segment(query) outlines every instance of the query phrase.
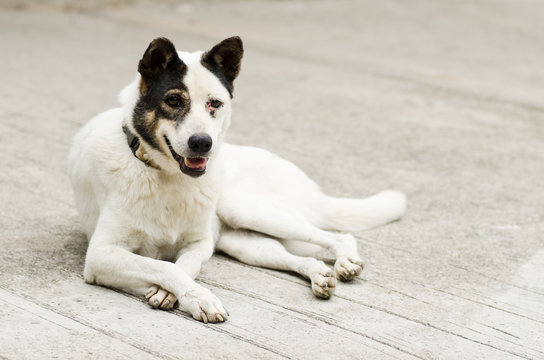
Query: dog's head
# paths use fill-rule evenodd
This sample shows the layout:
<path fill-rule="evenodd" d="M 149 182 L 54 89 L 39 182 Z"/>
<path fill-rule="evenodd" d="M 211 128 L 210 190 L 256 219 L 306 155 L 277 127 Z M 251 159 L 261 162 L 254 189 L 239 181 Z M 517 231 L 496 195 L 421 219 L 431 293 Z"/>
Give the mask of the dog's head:
<path fill-rule="evenodd" d="M 199 177 L 205 173 L 208 162 L 218 150 L 230 122 L 233 82 L 239 72 L 244 49 L 240 37 L 232 37 L 221 42 L 208 51 L 191 53 L 177 52 L 171 41 L 165 38 L 157 38 L 150 43 L 138 65 L 139 78 L 121 92 L 121 101 L 125 109 L 125 117 L 129 126 L 143 143 L 149 160 L 168 172 L 180 172 L 193 177 Z"/>

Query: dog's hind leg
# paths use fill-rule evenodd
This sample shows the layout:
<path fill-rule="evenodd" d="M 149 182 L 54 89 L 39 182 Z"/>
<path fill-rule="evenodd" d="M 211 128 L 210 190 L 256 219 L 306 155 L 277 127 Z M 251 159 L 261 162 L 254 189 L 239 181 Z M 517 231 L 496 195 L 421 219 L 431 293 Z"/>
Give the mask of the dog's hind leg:
<path fill-rule="evenodd" d="M 244 207 L 243 203 L 239 203 L 237 207 L 230 213 L 227 224 L 232 227 L 239 228 L 248 229 L 259 232 L 284 241 L 295 241 L 318 245 L 331 251 L 334 253 L 336 260 L 334 268 L 337 276 L 340 280 L 348 281 L 360 274 L 363 268 L 363 263 L 357 251 L 357 240 L 350 234 L 341 234 L 323 230 L 308 222 L 304 217 L 277 211 L 273 205 L 264 203 L 261 207 Z M 250 212 L 246 211 L 248 208 Z"/>
<path fill-rule="evenodd" d="M 336 280 L 333 273 L 323 262 L 310 257 L 302 257 L 294 255 L 288 252 L 280 242 L 265 235 L 243 230 L 225 230 L 216 245 L 217 249 L 247 264 L 279 270 L 295 272 L 310 280 L 313 293 L 318 297 L 328 299 L 334 292 L 336 285 Z"/>
<path fill-rule="evenodd" d="M 276 231 L 270 228 L 266 228 L 273 233 L 265 232 L 281 239 L 289 246 L 289 242 L 296 241 L 319 245 L 333 252 L 336 260 L 334 266 L 334 268 L 337 278 L 343 281 L 350 281 L 361 273 L 364 267 L 363 262 L 358 253 L 357 248 L 357 240 L 352 234 L 342 234 L 325 231 L 316 227 L 308 223 L 291 221 L 285 223 L 280 227 L 275 227 Z M 257 231 L 264 231 L 264 226 L 263 228 Z"/>
<path fill-rule="evenodd" d="M 307 190 L 305 196 L 297 197 L 297 193 L 293 193 L 291 197 L 285 196 L 281 189 L 276 192 L 250 192 L 230 189 L 228 196 L 224 197 L 218 212 L 221 219 L 230 227 L 236 229 L 246 229 L 266 234 L 283 241 L 289 246 L 295 241 L 321 246 L 333 252 L 336 260 L 334 268 L 338 279 L 345 281 L 351 280 L 362 272 L 363 264 L 357 250 L 357 241 L 352 234 L 338 233 L 329 230 L 354 230 L 367 228 L 393 220 L 401 216 L 405 207 L 404 195 L 394 191 L 386 191 L 365 199 L 342 199 L 329 197 L 316 190 L 314 191 Z M 301 189 L 298 194 L 304 193 Z"/>

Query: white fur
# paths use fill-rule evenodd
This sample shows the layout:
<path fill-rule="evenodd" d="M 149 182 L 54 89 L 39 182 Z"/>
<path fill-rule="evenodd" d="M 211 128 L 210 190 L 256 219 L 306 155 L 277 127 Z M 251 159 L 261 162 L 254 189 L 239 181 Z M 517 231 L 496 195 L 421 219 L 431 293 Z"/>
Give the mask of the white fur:
<path fill-rule="evenodd" d="M 224 321 L 228 315 L 221 303 L 211 292 L 194 281 L 203 262 L 211 256 L 214 247 L 249 264 L 297 272 L 310 279 L 314 295 L 326 298 L 332 296 L 337 278 L 348 281 L 361 272 L 362 266 L 353 235 L 330 232 L 326 230 L 356 231 L 398 219 L 405 212 L 405 198 L 401 193 L 390 191 L 381 193 L 367 199 L 338 199 L 327 196 L 295 165 L 264 150 L 251 147 L 221 144 L 230 122 L 231 108 L 229 95 L 218 79 L 200 64 L 201 53 L 180 53 L 179 57 L 189 66 L 184 82 L 188 88 L 193 106 L 183 125 L 176 128 L 167 124 L 158 128 L 159 135 L 167 134 L 175 150 L 183 153 L 187 137 L 196 132 L 207 132 L 213 137 L 214 145 L 205 176 L 193 178 L 181 173 L 175 161 L 146 146 L 146 152 L 163 170 L 152 169 L 133 156 L 121 128 L 124 120 L 133 131 L 131 116 L 139 95 L 139 76 L 120 93 L 121 108 L 106 111 L 87 123 L 75 137 L 69 157 L 70 173 L 83 229 L 90 240 L 84 271 L 85 281 L 123 289 L 140 295 L 146 293 L 151 306 L 171 309 L 177 297 L 181 309 L 189 313 L 196 319 L 206 321 Z M 333 251 L 337 259 L 334 273 L 322 262 L 310 257 L 294 255 L 285 249 L 300 248 L 301 243 L 313 244 Z M 201 104 L 211 95 L 222 100 L 224 105 L 216 119 L 211 119 Z"/>

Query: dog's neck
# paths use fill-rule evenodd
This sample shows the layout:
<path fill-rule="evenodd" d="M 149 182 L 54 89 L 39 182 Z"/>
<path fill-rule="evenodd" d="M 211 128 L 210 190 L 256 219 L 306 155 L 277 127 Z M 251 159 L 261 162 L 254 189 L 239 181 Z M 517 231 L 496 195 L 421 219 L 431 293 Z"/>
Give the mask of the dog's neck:
<path fill-rule="evenodd" d="M 144 147 L 141 143 L 139 139 L 129 128 L 126 123 L 123 122 L 122 129 L 126 136 L 128 145 L 132 152 L 135 157 L 139 160 L 143 162 L 146 166 L 154 168 L 160 171 L 160 167 L 153 162 L 147 155 L 146 151 Z"/>

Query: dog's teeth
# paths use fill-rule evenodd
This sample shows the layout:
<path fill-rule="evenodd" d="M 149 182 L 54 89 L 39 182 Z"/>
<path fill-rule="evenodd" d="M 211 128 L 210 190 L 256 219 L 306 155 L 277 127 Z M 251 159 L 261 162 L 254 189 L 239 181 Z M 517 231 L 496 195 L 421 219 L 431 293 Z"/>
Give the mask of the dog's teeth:
<path fill-rule="evenodd" d="M 184 162 L 185 166 L 189 166 L 189 162 L 188 158 L 184 158 Z"/>

